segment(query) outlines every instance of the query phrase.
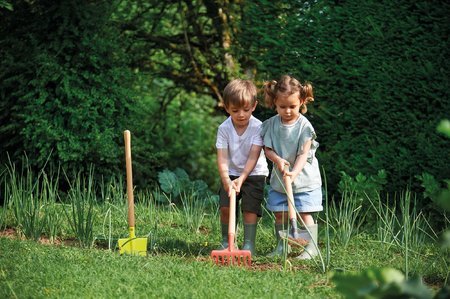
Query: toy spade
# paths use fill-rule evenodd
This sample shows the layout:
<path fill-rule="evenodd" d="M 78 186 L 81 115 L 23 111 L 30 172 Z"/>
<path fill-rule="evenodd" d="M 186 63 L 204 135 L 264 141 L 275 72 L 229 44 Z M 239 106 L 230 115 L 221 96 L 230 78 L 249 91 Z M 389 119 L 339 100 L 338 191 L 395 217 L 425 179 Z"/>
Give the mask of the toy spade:
<path fill-rule="evenodd" d="M 131 135 L 129 130 L 124 130 L 125 152 L 126 167 L 127 185 L 128 212 L 129 238 L 123 238 L 118 240 L 119 250 L 120 254 L 127 254 L 145 256 L 147 255 L 147 238 L 137 238 L 135 235 L 135 225 L 134 204 L 133 187 L 132 174 L 131 151 Z"/>

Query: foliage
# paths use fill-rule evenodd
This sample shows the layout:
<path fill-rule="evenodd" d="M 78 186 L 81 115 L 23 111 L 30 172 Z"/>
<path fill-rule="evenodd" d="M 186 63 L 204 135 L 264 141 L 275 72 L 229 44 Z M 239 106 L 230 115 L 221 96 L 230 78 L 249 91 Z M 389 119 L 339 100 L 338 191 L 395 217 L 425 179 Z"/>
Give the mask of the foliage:
<path fill-rule="evenodd" d="M 0 8 L 4 8 L 9 10 L 12 11 L 13 9 L 13 5 L 8 1 L 4 0 L 0 0 Z"/>
<path fill-rule="evenodd" d="M 136 184 L 141 187 L 148 185 L 156 185 L 158 180 L 157 174 L 165 168 L 174 169 L 179 167 L 185 169 L 192 178 L 205 180 L 212 189 L 216 186 L 219 180 L 210 173 L 216 173 L 215 154 L 215 141 L 217 128 L 224 116 L 214 116 L 215 101 L 211 97 L 193 93 L 188 93 L 176 86 L 171 81 L 163 79 L 155 79 L 151 81 L 145 81 L 143 77 L 138 87 L 148 94 L 139 100 L 138 113 L 130 128 L 134 134 L 134 176 Z"/>
<path fill-rule="evenodd" d="M 132 75 L 126 64 L 125 39 L 118 34 L 117 27 L 109 20 L 114 3 L 85 1 L 72 1 L 52 2 L 42 1 L 15 1 L 13 12 L 1 11 L 0 21 L 1 25 L 0 76 L 0 109 L 1 133 L 0 144 L 4 153 L 9 152 L 12 160 L 17 162 L 25 151 L 29 157 L 29 163 L 36 169 L 40 169 L 50 156 L 50 163 L 56 166 L 60 165 L 69 172 L 81 170 L 88 171 L 89 165 L 95 163 L 99 174 L 110 175 L 119 168 L 122 155 L 119 146 L 121 133 L 133 108 L 133 94 L 130 88 Z M 6 155 L 2 155 L 0 162 L 4 163 Z"/>
<path fill-rule="evenodd" d="M 438 132 L 439 132 L 445 135 L 450 138 L 450 121 L 447 119 L 443 120 L 441 120 L 437 128 Z"/>
<path fill-rule="evenodd" d="M 209 196 L 211 192 L 210 192 L 206 183 L 201 180 L 197 180 L 191 181 L 186 171 L 180 168 L 177 168 L 173 171 L 171 171 L 166 169 L 158 174 L 158 180 L 160 184 L 161 190 L 173 197 L 174 200 L 180 200 L 186 193 L 190 193 L 193 197 L 197 197 L 201 200 L 205 200 L 205 198 Z"/>
<path fill-rule="evenodd" d="M 433 134 L 437 119 L 447 117 L 450 110 L 449 93 L 449 66 L 446 62 L 449 49 L 447 39 L 450 7 L 447 1 L 358 1 L 343 1 L 247 1 L 244 10 L 239 41 L 250 65 L 254 65 L 258 81 L 275 79 L 284 73 L 292 74 L 302 81 L 307 80 L 313 83 L 316 100 L 307 115 L 317 132 L 320 145 L 317 157 L 328 173 L 330 190 L 336 191 L 341 170 L 353 177 L 358 173 L 369 175 L 385 169 L 389 183 L 385 191 L 394 192 L 409 184 L 414 192 L 420 187 L 410 178 L 426 169 L 439 180 L 450 177 L 448 142 L 441 137 Z"/>
<path fill-rule="evenodd" d="M 94 207 L 96 203 L 95 186 L 93 175 L 93 170 L 91 167 L 88 178 L 82 176 L 80 172 L 78 174 L 74 182 L 70 184 L 70 188 L 68 192 L 67 197 L 70 207 L 63 209 L 72 230 L 79 242 L 81 246 L 89 248 L 93 246 L 94 242 L 94 236 L 93 229 L 96 211 L 95 211 Z"/>
<path fill-rule="evenodd" d="M 235 57 L 234 47 L 238 21 L 240 17 L 241 3 L 233 1 L 214 0 L 165 2 L 154 0 L 150 1 L 132 0 L 130 1 L 122 2 L 115 14 L 115 18 L 121 25 L 123 34 L 134 41 L 130 46 L 129 51 L 133 58 L 131 65 L 134 69 L 145 74 L 149 74 L 153 78 L 165 78 L 187 91 L 212 95 L 219 103 L 222 98 L 221 92 L 230 79 L 239 75 L 239 57 Z"/>
<path fill-rule="evenodd" d="M 433 292 L 427 287 L 423 283 L 420 278 L 417 278 L 406 280 L 402 272 L 392 268 L 371 268 L 358 273 L 335 273 L 333 276 L 333 280 L 336 284 L 336 289 L 347 298 L 409 298 L 424 299 L 433 298 Z"/>

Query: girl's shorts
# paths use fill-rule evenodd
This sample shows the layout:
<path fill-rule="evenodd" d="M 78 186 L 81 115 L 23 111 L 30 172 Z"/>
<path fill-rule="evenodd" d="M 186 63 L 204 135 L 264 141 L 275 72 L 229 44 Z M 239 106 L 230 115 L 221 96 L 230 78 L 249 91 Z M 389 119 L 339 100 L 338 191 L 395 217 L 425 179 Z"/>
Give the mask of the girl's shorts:
<path fill-rule="evenodd" d="M 322 191 L 320 187 L 311 191 L 301 192 L 294 194 L 294 200 L 296 208 L 298 212 L 303 213 L 318 212 L 323 210 L 322 201 Z M 269 211 L 276 212 L 288 212 L 287 198 L 286 194 L 278 192 L 270 188 L 268 193 L 267 208 Z"/>

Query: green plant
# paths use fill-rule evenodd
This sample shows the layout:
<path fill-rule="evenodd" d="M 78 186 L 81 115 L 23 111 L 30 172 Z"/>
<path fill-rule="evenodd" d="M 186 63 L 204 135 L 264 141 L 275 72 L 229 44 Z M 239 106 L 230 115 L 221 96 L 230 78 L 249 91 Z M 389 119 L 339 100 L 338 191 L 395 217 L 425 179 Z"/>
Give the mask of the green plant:
<path fill-rule="evenodd" d="M 171 171 L 166 169 L 158 173 L 158 179 L 162 191 L 171 196 L 176 203 L 181 202 L 181 198 L 185 195 L 185 191 L 193 195 L 191 196 L 197 196 L 204 199 L 208 197 L 211 193 L 208 188 L 207 184 L 201 180 L 197 180 L 191 181 L 186 171 L 180 168 L 177 168 L 173 171 Z"/>
<path fill-rule="evenodd" d="M 327 224 L 333 231 L 333 237 L 342 245 L 346 247 L 352 236 L 357 233 L 365 218 L 361 216 L 362 206 L 362 201 L 353 190 L 344 190 L 340 199 L 337 203 L 334 199 L 331 203 L 331 205 L 328 209 L 328 220 Z"/>
<path fill-rule="evenodd" d="M 70 206 L 69 211 L 64 209 L 65 214 L 72 230 L 79 242 L 81 246 L 89 248 L 93 246 L 94 240 L 93 229 L 96 212 L 94 209 L 96 202 L 95 188 L 93 174 L 93 169 L 92 167 L 87 178 L 81 176 L 81 172 L 78 173 L 74 182 L 70 183 L 70 187 L 67 194 L 67 199 Z"/>
<path fill-rule="evenodd" d="M 44 231 L 49 237 L 51 244 L 57 236 L 61 235 L 62 227 L 61 229 L 63 220 L 60 214 L 62 206 L 56 203 L 59 197 L 58 194 L 59 172 L 55 177 L 53 176 L 49 176 L 43 172 L 43 211 Z"/>
<path fill-rule="evenodd" d="M 342 294 L 346 298 L 352 299 L 363 298 L 404 298 L 427 299 L 433 298 L 433 291 L 424 285 L 420 278 L 408 279 L 398 270 L 391 268 L 370 268 L 359 273 L 341 273 L 337 272 L 333 274 L 332 279 L 336 285 L 336 290 Z"/>
<path fill-rule="evenodd" d="M 8 198 L 8 208 L 13 211 L 17 228 L 25 237 L 37 240 L 39 239 L 44 229 L 45 223 L 41 214 L 43 203 L 43 184 L 41 180 L 41 176 L 35 177 L 30 167 L 24 168 L 20 174 L 16 169 L 15 165 L 10 162 L 9 166 L 7 166 L 8 176 L 6 183 L 5 197 Z"/>

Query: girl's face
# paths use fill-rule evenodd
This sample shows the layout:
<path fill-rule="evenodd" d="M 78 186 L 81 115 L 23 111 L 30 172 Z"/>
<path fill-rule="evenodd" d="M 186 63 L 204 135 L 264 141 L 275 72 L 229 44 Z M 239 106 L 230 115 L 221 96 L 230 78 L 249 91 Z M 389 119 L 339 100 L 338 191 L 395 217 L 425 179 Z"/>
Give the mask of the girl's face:
<path fill-rule="evenodd" d="M 293 124 L 298 119 L 300 115 L 300 111 L 301 103 L 299 98 L 299 94 L 298 92 L 286 97 L 280 97 L 276 98 L 275 103 L 277 113 L 280 115 L 283 124 Z"/>
<path fill-rule="evenodd" d="M 238 107 L 233 105 L 234 104 L 230 104 L 230 106 L 226 108 L 226 111 L 230 114 L 233 124 L 236 128 L 244 128 L 248 126 L 249 120 L 251 116 L 253 111 L 255 110 L 257 103 L 257 101 L 253 106 L 250 104 L 248 104 L 242 107 Z"/>

